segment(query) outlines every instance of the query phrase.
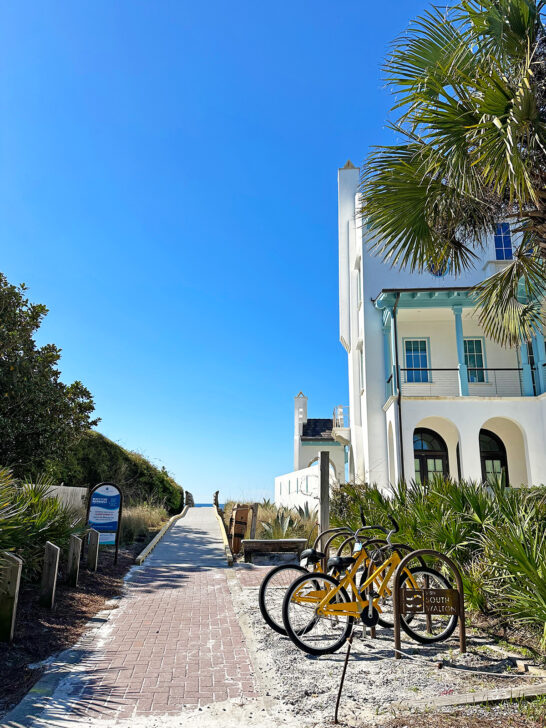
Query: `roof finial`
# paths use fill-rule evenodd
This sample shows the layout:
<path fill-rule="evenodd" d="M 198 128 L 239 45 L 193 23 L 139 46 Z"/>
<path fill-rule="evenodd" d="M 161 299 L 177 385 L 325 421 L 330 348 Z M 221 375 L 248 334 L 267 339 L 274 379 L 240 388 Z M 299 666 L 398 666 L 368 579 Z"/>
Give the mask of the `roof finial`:
<path fill-rule="evenodd" d="M 354 166 L 350 159 L 349 158 L 343 168 L 344 169 L 356 169 L 355 164 Z"/>

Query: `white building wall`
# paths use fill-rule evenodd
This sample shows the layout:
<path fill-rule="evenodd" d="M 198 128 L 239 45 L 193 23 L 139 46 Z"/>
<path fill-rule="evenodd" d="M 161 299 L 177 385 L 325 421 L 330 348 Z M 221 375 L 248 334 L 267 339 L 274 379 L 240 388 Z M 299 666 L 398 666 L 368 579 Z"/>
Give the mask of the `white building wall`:
<path fill-rule="evenodd" d="M 526 482 L 538 484 L 546 481 L 546 395 L 531 397 L 446 396 L 442 399 L 401 397 L 402 442 L 399 437 L 400 429 L 398 404 L 395 400 L 386 403 L 385 385 L 386 373 L 382 314 L 372 302 L 383 289 L 427 289 L 472 287 L 503 265 L 495 259 L 493 238 L 486 240 L 482 263 L 457 277 L 450 273 L 440 278 L 427 272 L 415 274 L 387 265 L 370 251 L 373 240 L 357 219 L 359 170 L 347 166 L 338 173 L 340 250 L 340 339 L 348 354 L 351 445 L 356 481 L 374 482 L 383 488 L 401 475 L 402 449 L 406 478 L 413 478 L 413 429 L 425 421 L 443 426 L 441 434 L 446 441 L 451 475 L 457 477 L 457 442 L 459 442 L 462 477 L 482 480 L 478 433 L 482 427 L 490 429 L 500 436 L 507 449 L 510 478 L 514 486 Z M 454 314 L 449 308 L 426 308 L 422 309 L 401 309 L 397 312 L 399 365 L 404 368 L 404 338 L 426 338 L 430 339 L 429 368 L 456 369 L 458 365 Z M 518 351 L 504 349 L 490 340 L 485 340 L 486 368 L 515 368 L 521 366 Z M 463 337 L 482 337 L 483 333 L 471 308 L 462 310 Z M 495 394 L 491 380 L 486 384 L 469 384 L 470 393 Z M 364 375 L 361 383 L 359 356 L 361 347 L 364 352 Z M 436 378 L 452 376 L 432 373 Z M 458 382 L 458 375 L 455 371 L 452 378 Z M 520 242 L 513 236 L 514 247 Z"/>
<path fill-rule="evenodd" d="M 310 467 L 282 475 L 275 478 L 275 505 L 278 507 L 285 507 L 292 508 L 300 506 L 304 507 L 307 502 L 311 510 L 318 509 L 319 503 L 320 477 L 320 466 L 317 464 Z M 330 488 L 332 489 L 337 483 L 331 471 L 330 476 Z"/>

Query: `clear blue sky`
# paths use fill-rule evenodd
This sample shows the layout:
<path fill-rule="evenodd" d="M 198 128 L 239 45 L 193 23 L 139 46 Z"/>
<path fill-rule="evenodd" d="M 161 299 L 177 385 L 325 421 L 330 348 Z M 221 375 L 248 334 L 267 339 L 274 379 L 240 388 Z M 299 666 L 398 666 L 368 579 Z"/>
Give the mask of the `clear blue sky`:
<path fill-rule="evenodd" d="M 91 2 L 21 0 L 2 4 L 0 12 L 0 199 L 1 269 L 12 283 L 27 282 L 31 299 L 50 307 L 39 341 L 52 341 L 63 349 L 63 380 L 81 379 L 93 392 L 102 432 L 125 447 L 139 451 L 166 468 L 201 501 L 210 501 L 213 490 L 238 498 L 272 496 L 274 475 L 292 470 L 293 398 L 301 389 L 309 396 L 309 416 L 324 417 L 347 400 L 346 357 L 338 341 L 337 276 L 337 170 L 349 157 L 358 165 L 370 145 L 387 139 L 384 123 L 390 99 L 380 80 L 380 65 L 389 43 L 426 5 L 425 0 L 396 0 L 384 3 L 315 0 L 266 3 L 253 0 L 190 2 L 183 0 L 95 0 Z"/>

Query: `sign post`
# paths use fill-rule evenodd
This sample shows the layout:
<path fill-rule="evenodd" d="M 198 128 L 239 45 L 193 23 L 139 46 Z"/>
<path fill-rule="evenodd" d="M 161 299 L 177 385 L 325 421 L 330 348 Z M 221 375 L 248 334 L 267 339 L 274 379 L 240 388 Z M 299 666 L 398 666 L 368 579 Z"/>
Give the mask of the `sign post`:
<path fill-rule="evenodd" d="M 406 555 L 401 561 L 396 569 L 393 579 L 394 642 L 395 646 L 395 659 L 401 659 L 401 627 L 400 623 L 402 614 L 425 614 L 427 621 L 427 627 L 430 631 L 430 615 L 457 615 L 459 631 L 459 650 L 461 654 L 466 653 L 466 640 L 464 594 L 462 578 L 459 570 L 453 561 L 445 555 L 432 549 L 420 549 Z M 427 580 L 425 589 L 405 589 L 400 586 L 402 574 L 410 562 L 417 557 L 421 559 L 425 556 L 430 556 L 443 563 L 455 578 L 456 589 L 429 589 Z"/>
<path fill-rule="evenodd" d="M 109 482 L 103 482 L 94 487 L 91 491 L 88 505 L 87 522 L 89 527 L 99 532 L 99 543 L 105 545 L 115 545 L 114 563 L 117 563 L 118 556 L 119 540 L 123 503 L 123 495 L 119 486 Z"/>

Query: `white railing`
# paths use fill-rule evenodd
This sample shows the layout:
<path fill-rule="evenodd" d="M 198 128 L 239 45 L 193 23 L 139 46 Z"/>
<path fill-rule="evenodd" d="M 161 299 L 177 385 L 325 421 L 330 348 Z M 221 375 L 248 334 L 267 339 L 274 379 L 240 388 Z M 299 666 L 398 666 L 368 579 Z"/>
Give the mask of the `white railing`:
<path fill-rule="evenodd" d="M 350 428 L 350 410 L 349 406 L 339 405 L 334 408 L 333 417 L 333 428 Z"/>
<path fill-rule="evenodd" d="M 459 396 L 463 388 L 459 379 L 462 373 L 456 368 L 433 369 L 429 368 L 400 368 L 400 386 L 402 397 L 455 397 Z M 493 368 L 467 367 L 466 372 L 466 387 L 469 396 L 498 397 L 516 397 L 523 396 L 523 370 L 519 368 Z M 392 391 L 392 377 L 387 382 L 387 396 L 389 385 Z"/>

